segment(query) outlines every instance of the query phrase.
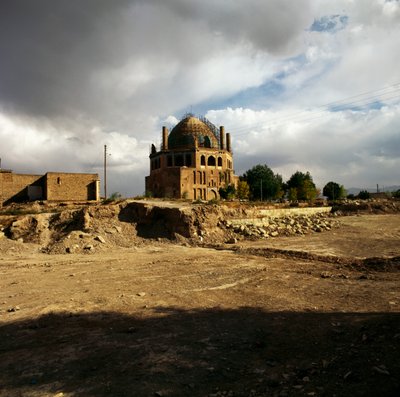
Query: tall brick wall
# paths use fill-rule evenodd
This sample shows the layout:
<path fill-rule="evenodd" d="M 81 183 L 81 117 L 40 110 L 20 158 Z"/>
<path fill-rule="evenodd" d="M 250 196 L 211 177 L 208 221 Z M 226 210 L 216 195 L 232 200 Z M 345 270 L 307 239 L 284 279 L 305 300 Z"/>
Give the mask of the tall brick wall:
<path fill-rule="evenodd" d="M 46 200 L 53 201 L 86 200 L 99 200 L 99 193 L 98 174 L 83 174 L 61 173 L 50 172 L 45 175 L 46 183 Z"/>
<path fill-rule="evenodd" d="M 24 201 L 28 200 L 28 186 L 34 185 L 35 186 L 42 186 L 42 175 L 20 174 L 16 174 L 9 172 L 0 172 L 0 204 L 6 203 L 9 201 Z M 42 188 L 43 193 L 44 195 L 44 191 Z"/>
<path fill-rule="evenodd" d="M 150 175 L 146 177 L 146 191 L 152 193 L 156 197 L 180 198 L 180 167 L 171 167 L 169 168 L 162 168 L 152 171 Z"/>

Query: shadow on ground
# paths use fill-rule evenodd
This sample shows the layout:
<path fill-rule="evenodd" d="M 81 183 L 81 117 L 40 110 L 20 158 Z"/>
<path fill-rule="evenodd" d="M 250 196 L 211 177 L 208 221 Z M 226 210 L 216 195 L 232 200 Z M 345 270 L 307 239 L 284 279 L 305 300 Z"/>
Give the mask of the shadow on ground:
<path fill-rule="evenodd" d="M 216 309 L 184 311 L 173 308 L 160 308 L 154 312 L 144 308 L 142 317 L 109 312 L 49 314 L 38 318 L 0 325 L 0 396 L 83 396 L 88 397 L 119 396 L 267 396 L 400 396 L 400 313 L 383 313 L 365 314 L 359 313 L 267 312 L 252 308 L 240 308 L 236 310 Z"/>

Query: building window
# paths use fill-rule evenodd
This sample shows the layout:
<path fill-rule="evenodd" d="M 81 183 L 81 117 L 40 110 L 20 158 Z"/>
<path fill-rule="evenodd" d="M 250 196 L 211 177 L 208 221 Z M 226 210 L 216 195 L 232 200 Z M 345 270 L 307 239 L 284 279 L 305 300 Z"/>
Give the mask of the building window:
<path fill-rule="evenodd" d="M 205 156 L 203 154 L 201 157 L 201 165 L 203 166 L 207 165 L 206 164 Z"/>
<path fill-rule="evenodd" d="M 204 147 L 209 148 L 211 148 L 211 141 L 209 137 L 207 136 L 205 136 L 204 139 Z"/>
<path fill-rule="evenodd" d="M 218 167 L 222 167 L 222 158 L 220 157 L 218 157 Z"/>
<path fill-rule="evenodd" d="M 184 165 L 184 159 L 182 154 L 176 154 L 174 160 L 175 166 L 179 166 L 179 167 Z"/>
<path fill-rule="evenodd" d="M 215 166 L 216 164 L 215 158 L 214 156 L 210 156 L 209 158 L 208 156 L 207 165 L 210 166 Z"/>
<path fill-rule="evenodd" d="M 188 152 L 185 156 L 185 165 L 189 167 L 193 166 L 192 165 L 192 155 L 189 153 Z"/>

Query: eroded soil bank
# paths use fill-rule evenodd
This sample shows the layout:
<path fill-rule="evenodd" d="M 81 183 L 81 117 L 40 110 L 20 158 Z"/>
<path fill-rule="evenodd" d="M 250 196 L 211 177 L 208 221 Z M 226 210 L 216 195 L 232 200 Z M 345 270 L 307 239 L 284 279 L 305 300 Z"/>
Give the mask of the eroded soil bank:
<path fill-rule="evenodd" d="M 236 203 L 228 203 L 224 205 L 197 205 L 183 202 L 151 201 L 142 201 L 123 201 L 118 203 L 83 205 L 48 204 L 3 208 L 0 212 L 0 237 L 7 238 L 20 242 L 38 244 L 43 252 L 52 253 L 92 252 L 111 248 L 116 246 L 125 247 L 146 243 L 150 240 L 184 242 L 193 246 L 205 244 L 212 245 L 252 240 L 262 240 L 284 236 L 302 236 L 340 228 L 340 215 L 382 213 L 400 213 L 400 201 L 350 203 L 333 207 L 295 208 L 282 208 L 271 206 L 260 206 Z"/>

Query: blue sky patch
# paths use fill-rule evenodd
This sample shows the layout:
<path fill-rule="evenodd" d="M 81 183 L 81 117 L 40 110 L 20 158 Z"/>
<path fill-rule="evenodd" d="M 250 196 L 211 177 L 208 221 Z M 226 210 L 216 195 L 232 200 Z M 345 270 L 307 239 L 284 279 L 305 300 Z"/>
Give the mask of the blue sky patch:
<path fill-rule="evenodd" d="M 195 114 L 204 114 L 211 109 L 223 109 L 229 107 L 234 108 L 243 107 L 245 108 L 250 107 L 254 110 L 264 110 L 270 108 L 272 104 L 277 102 L 285 93 L 285 85 L 281 82 L 290 75 L 296 72 L 308 61 L 303 53 L 296 56 L 286 59 L 283 64 L 293 63 L 295 66 L 288 70 L 281 70 L 272 77 L 259 86 L 247 88 L 229 97 L 221 98 L 213 101 L 209 99 L 192 107 Z"/>
<path fill-rule="evenodd" d="M 193 107 L 193 112 L 197 114 L 206 114 L 209 109 L 224 109 L 228 107 L 234 108 L 243 107 L 252 107 L 253 110 L 263 110 L 270 107 L 271 103 L 277 100 L 277 98 L 284 92 L 284 88 L 277 77 L 273 79 L 269 80 L 260 86 L 248 88 L 233 95 L 227 98 L 221 98 L 214 101 L 207 99 L 205 102 L 197 104 Z"/>
<path fill-rule="evenodd" d="M 338 112 L 348 110 L 354 111 L 354 112 L 370 110 L 372 109 L 379 110 L 385 105 L 384 103 L 378 100 L 373 102 L 362 104 L 364 103 L 361 103 L 357 105 L 358 102 L 362 102 L 363 101 L 352 102 L 354 103 L 342 104 L 338 105 L 329 107 L 329 111 L 334 112 Z"/>
<path fill-rule="evenodd" d="M 345 28 L 348 23 L 348 16 L 342 15 L 337 14 L 337 15 L 324 16 L 319 19 L 315 19 L 313 23 L 310 28 L 310 31 L 334 33 Z"/>

